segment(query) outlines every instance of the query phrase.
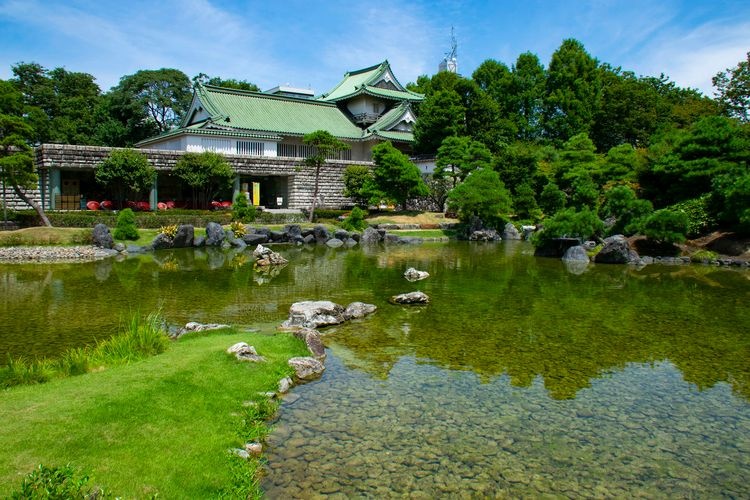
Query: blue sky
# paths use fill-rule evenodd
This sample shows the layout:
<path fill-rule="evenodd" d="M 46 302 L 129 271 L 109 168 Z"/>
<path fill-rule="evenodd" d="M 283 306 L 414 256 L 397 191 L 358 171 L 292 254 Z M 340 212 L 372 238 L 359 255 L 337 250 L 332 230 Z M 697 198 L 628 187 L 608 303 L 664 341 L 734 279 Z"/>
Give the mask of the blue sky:
<path fill-rule="evenodd" d="M 21 61 L 91 73 L 105 92 L 122 77 L 141 69 L 178 68 L 191 77 L 201 72 L 214 76 L 249 80 L 264 89 L 287 83 L 324 93 L 337 83 L 345 71 L 365 67 L 388 59 L 401 83 L 413 81 L 421 74 L 433 74 L 445 52 L 449 50 L 451 25 L 456 29 L 460 72 L 468 77 L 484 59 L 496 59 L 511 65 L 521 52 L 536 52 L 545 66 L 564 38 L 578 38 L 593 57 L 642 75 L 668 74 L 678 85 L 696 88 L 712 96 L 711 77 L 721 70 L 736 65 L 750 49 L 750 0 L 638 0 L 404 1 L 376 0 L 359 2 L 172 0 L 80 0 L 58 1 L 36 0 L 0 0 L 0 79 L 11 77 L 11 65 Z"/>

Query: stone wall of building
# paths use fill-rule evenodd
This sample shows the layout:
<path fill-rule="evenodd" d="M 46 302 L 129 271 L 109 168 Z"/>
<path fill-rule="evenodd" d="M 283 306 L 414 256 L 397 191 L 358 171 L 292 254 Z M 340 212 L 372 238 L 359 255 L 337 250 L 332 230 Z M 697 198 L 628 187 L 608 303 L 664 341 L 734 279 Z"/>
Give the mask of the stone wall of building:
<path fill-rule="evenodd" d="M 283 176 L 288 178 L 288 207 L 294 209 L 309 208 L 311 201 L 315 179 L 314 170 L 304 165 L 303 161 L 286 158 L 256 157 L 233 155 L 226 155 L 226 159 L 239 176 Z M 28 191 L 38 203 L 49 197 L 49 172 L 55 169 L 64 170 L 92 170 L 116 148 L 52 144 L 44 144 L 36 149 L 36 165 L 40 175 L 40 188 Z M 320 173 L 318 207 L 336 208 L 351 205 L 351 200 L 343 195 L 343 172 L 349 164 L 368 164 L 363 162 L 341 161 L 333 160 L 326 163 Z M 170 171 L 185 152 L 180 151 L 171 151 L 147 149 L 140 149 L 158 171 Z M 9 208 L 22 209 L 30 208 L 8 188 L 6 195 Z M 48 206 L 48 200 L 43 205 Z"/>

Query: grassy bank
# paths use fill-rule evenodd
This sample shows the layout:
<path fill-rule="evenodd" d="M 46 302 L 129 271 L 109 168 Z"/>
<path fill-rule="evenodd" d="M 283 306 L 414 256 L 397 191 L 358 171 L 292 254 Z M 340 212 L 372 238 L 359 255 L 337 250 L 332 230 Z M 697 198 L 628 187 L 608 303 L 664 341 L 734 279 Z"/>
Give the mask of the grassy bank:
<path fill-rule="evenodd" d="M 185 337 L 171 345 L 166 352 L 146 359 L 75 377 L 56 379 L 42 385 L 13 387 L 0 393 L 0 497 L 5 497 L 20 486 L 22 478 L 41 464 L 56 466 L 67 464 L 91 473 L 94 482 L 115 495 L 127 498 L 159 497 L 168 498 L 206 498 L 226 494 L 243 496 L 253 492 L 253 464 L 232 458 L 226 450 L 242 446 L 249 435 L 247 429 L 257 427 L 252 422 L 260 413 L 242 406 L 242 402 L 258 398 L 258 393 L 273 390 L 281 377 L 290 373 L 286 359 L 307 353 L 302 342 L 289 335 L 264 335 L 230 331 Z M 225 353 L 227 347 L 240 340 L 250 343 L 268 360 L 264 363 L 241 363 Z"/>

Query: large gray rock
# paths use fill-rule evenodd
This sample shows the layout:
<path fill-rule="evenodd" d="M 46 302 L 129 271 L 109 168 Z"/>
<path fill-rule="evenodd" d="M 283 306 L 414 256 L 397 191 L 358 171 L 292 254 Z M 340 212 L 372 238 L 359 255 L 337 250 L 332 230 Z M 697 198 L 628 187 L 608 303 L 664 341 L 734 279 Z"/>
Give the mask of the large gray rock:
<path fill-rule="evenodd" d="M 324 371 L 325 368 L 322 362 L 312 357 L 296 357 L 288 360 L 288 365 L 295 370 L 295 377 L 299 380 L 303 381 L 312 380 L 320 377 Z"/>
<path fill-rule="evenodd" d="M 301 327 L 314 328 L 342 323 L 347 319 L 344 316 L 344 307 L 330 301 L 301 301 L 291 305 L 289 313 L 289 318 L 281 325 L 286 328 L 295 327 Z"/>
<path fill-rule="evenodd" d="M 268 241 L 268 235 L 263 233 L 252 233 L 250 234 L 245 234 L 242 239 L 246 244 L 251 246 L 269 242 Z"/>
<path fill-rule="evenodd" d="M 495 229 L 481 229 L 472 231 L 469 235 L 469 241 L 496 241 L 502 239 Z"/>
<path fill-rule="evenodd" d="M 324 243 L 331 239 L 331 234 L 326 227 L 321 225 L 318 225 L 313 228 L 313 234 L 317 243 Z"/>
<path fill-rule="evenodd" d="M 346 320 L 357 319 L 361 318 L 374 312 L 377 310 L 377 306 L 361 302 L 353 302 L 348 305 L 344 311 L 343 315 Z"/>
<path fill-rule="evenodd" d="M 109 228 L 104 224 L 99 223 L 94 226 L 92 236 L 93 244 L 98 247 L 108 249 L 112 249 L 114 245 L 114 240 Z"/>
<path fill-rule="evenodd" d="M 194 242 L 194 226 L 187 224 L 179 226 L 175 235 L 172 242 L 174 248 L 185 248 L 192 247 Z"/>
<path fill-rule="evenodd" d="M 163 233 L 160 233 L 155 237 L 150 246 L 154 250 L 160 250 L 173 248 L 173 240 Z"/>
<path fill-rule="evenodd" d="M 268 248 L 258 244 L 256 248 L 253 252 L 253 256 L 256 260 L 255 264 L 262 267 L 269 266 L 274 266 L 285 265 L 289 262 L 284 257 Z"/>
<path fill-rule="evenodd" d="M 343 229 L 339 229 L 334 232 L 334 233 L 333 237 L 342 241 L 345 241 L 350 238 L 350 233 L 347 231 Z"/>
<path fill-rule="evenodd" d="M 517 229 L 513 224 L 509 222 L 505 225 L 504 230 L 502 234 L 502 240 L 521 240 L 521 235 Z"/>
<path fill-rule="evenodd" d="M 428 272 L 424 271 L 419 271 L 412 267 L 407 269 L 404 274 L 404 276 L 407 280 L 412 282 L 421 280 L 425 279 L 430 276 Z"/>
<path fill-rule="evenodd" d="M 340 239 L 336 238 L 331 238 L 325 242 L 326 245 L 331 248 L 336 248 L 340 247 L 344 245 L 344 241 Z"/>
<path fill-rule="evenodd" d="M 566 250 L 562 258 L 563 261 L 572 262 L 582 262 L 589 263 L 590 260 L 585 247 L 580 245 L 570 247 Z"/>
<path fill-rule="evenodd" d="M 378 244 L 381 240 L 381 236 L 378 230 L 371 227 L 367 227 L 364 231 L 360 237 L 360 245 L 367 245 Z"/>
<path fill-rule="evenodd" d="M 209 222 L 206 226 L 206 235 L 205 246 L 221 246 L 224 240 L 225 236 L 225 232 L 223 228 L 217 223 L 213 222 Z"/>
<path fill-rule="evenodd" d="M 640 256 L 632 249 L 624 236 L 620 235 L 615 235 L 605 239 L 603 248 L 596 256 L 594 260 L 596 263 L 611 264 L 625 264 L 638 261 Z"/>
<path fill-rule="evenodd" d="M 429 297 L 424 293 L 420 291 L 411 292 L 397 295 L 391 297 L 390 302 L 397 304 L 425 304 L 429 303 Z"/>

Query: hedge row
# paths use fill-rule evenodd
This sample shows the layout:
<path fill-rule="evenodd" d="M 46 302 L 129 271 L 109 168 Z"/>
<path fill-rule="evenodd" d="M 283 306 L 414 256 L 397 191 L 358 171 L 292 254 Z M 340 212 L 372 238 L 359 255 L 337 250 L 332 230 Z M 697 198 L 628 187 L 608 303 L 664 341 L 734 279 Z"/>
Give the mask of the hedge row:
<path fill-rule="evenodd" d="M 224 225 L 231 223 L 232 215 L 230 211 L 173 210 L 157 212 L 135 212 L 137 227 L 157 229 L 164 226 L 173 225 L 190 224 L 197 227 L 205 227 L 208 222 L 214 222 Z M 101 223 L 111 227 L 116 227 L 116 212 L 97 211 L 83 211 L 61 212 L 50 211 L 45 213 L 54 227 L 74 227 L 89 228 Z M 258 215 L 256 222 L 268 224 L 276 224 L 298 222 L 304 222 L 304 217 L 300 214 L 273 214 L 265 212 Z M 9 219 L 16 222 L 20 227 L 30 227 L 39 226 L 41 222 L 35 211 L 21 211 L 19 212 L 9 212 Z"/>

